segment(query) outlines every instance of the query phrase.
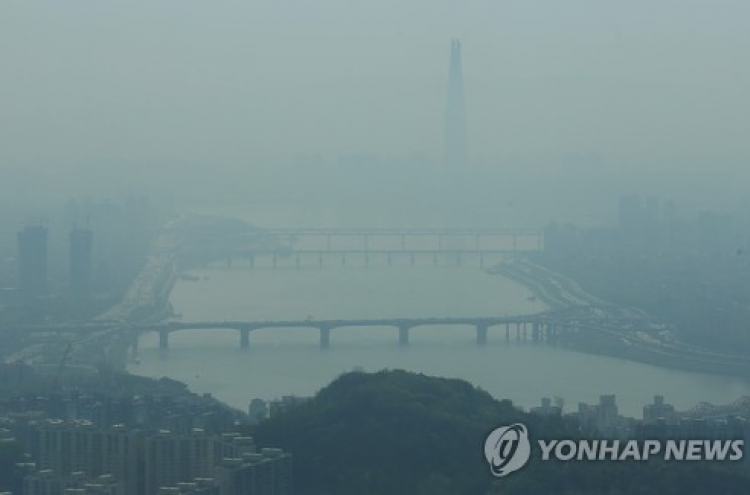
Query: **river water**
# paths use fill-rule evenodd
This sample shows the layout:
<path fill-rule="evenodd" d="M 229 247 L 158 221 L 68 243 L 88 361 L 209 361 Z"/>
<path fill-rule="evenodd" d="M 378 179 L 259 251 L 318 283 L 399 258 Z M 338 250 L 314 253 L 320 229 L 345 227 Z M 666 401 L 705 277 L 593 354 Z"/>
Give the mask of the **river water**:
<path fill-rule="evenodd" d="M 595 356 L 563 348 L 517 341 L 506 342 L 504 328 L 490 329 L 488 346 L 477 347 L 473 327 L 424 327 L 411 330 L 409 347 L 399 348 L 395 328 L 347 328 L 332 330 L 330 350 L 320 350 L 316 329 L 273 329 L 251 332 L 249 350 L 240 351 L 237 331 L 209 330 L 182 331 L 170 335 L 169 351 L 160 353 L 156 334 L 141 337 L 140 363 L 129 368 L 136 373 L 153 377 L 167 376 L 187 383 L 194 391 L 210 393 L 236 407 L 245 409 L 251 398 L 273 398 L 285 395 L 311 395 L 344 371 L 360 368 L 368 371 L 401 368 L 439 376 L 465 379 L 499 397 L 525 407 L 537 405 L 543 396 L 564 398 L 567 411 L 576 409 L 578 402 L 596 403 L 600 394 L 616 393 L 621 413 L 641 418 L 642 405 L 651 402 L 654 394 L 661 394 L 681 410 L 701 402 L 728 403 L 743 395 L 750 395 L 750 384 L 738 379 L 671 370 L 609 357 Z M 546 309 L 541 302 L 533 300 L 525 287 L 499 276 L 489 275 L 472 265 L 456 266 L 396 263 L 392 266 L 345 266 L 331 262 L 322 269 L 313 264 L 301 268 L 218 264 L 191 272 L 198 280 L 180 280 L 170 296 L 176 313 L 185 321 L 226 320 L 266 320 L 448 316 L 484 316 L 529 313 Z"/>

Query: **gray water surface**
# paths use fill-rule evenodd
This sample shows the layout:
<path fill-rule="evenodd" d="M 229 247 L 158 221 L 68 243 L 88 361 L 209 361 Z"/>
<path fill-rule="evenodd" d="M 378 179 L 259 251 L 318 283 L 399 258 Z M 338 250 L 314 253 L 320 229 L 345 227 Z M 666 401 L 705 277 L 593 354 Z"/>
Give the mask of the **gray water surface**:
<path fill-rule="evenodd" d="M 244 409 L 251 398 L 272 398 L 290 394 L 311 395 L 343 372 L 358 368 L 372 371 L 387 368 L 401 368 L 438 376 L 466 379 L 500 398 L 507 398 L 526 408 L 538 404 L 541 396 L 563 397 L 568 411 L 576 409 L 578 402 L 597 402 L 600 394 L 616 393 L 621 413 L 641 417 L 642 406 L 659 393 L 682 410 L 702 401 L 727 404 L 742 395 L 750 395 L 750 384 L 738 379 L 673 370 L 529 342 L 505 341 L 505 328 L 491 328 L 487 347 L 477 347 L 473 327 L 421 327 L 410 331 L 410 346 L 399 348 L 395 328 L 344 328 L 331 331 L 331 349 L 319 350 L 319 333 L 312 329 L 270 329 L 251 332 L 249 350 L 240 350 L 238 332 L 229 330 L 197 330 L 172 333 L 167 353 L 160 353 L 156 334 L 141 337 L 140 365 L 131 365 L 132 372 L 153 377 L 165 376 L 186 382 L 195 392 L 208 392 L 236 407 Z M 531 313 L 547 309 L 542 303 L 533 299 L 525 287 L 502 277 L 487 274 L 475 267 L 437 266 L 350 267 L 332 266 L 320 269 L 224 267 L 219 265 L 192 271 L 199 281 L 178 281 L 170 298 L 176 312 L 185 321 L 226 320 L 257 320 L 450 316 L 480 316 Z"/>

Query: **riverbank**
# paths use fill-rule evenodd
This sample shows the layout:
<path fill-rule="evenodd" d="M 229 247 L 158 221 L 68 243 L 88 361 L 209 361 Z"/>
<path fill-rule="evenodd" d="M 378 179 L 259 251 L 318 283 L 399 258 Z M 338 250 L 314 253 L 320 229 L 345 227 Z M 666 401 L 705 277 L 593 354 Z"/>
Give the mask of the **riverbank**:
<path fill-rule="evenodd" d="M 684 371 L 725 375 L 746 379 L 750 378 L 750 360 L 740 356 L 712 352 L 681 342 L 670 326 L 650 318 L 640 309 L 615 305 L 587 292 L 574 280 L 528 259 L 517 256 L 486 271 L 491 274 L 499 275 L 524 286 L 540 301 L 553 310 L 580 308 L 592 308 L 597 317 L 577 326 L 574 331 L 565 332 L 558 344 L 582 352 L 628 360 Z M 130 324 L 161 319 L 172 315 L 170 298 L 174 285 L 180 274 L 177 269 L 168 236 L 160 241 L 161 255 L 153 258 L 134 284 L 133 295 L 122 302 L 127 309 L 127 320 Z M 117 368 L 124 369 L 128 361 L 128 341 L 120 341 L 113 352 L 107 353 L 112 357 L 118 356 Z"/>
<path fill-rule="evenodd" d="M 673 328 L 666 324 L 651 319 L 640 309 L 617 306 L 584 291 L 577 282 L 548 268 L 523 258 L 513 258 L 487 271 L 492 274 L 504 276 L 525 286 L 538 298 L 554 309 L 560 310 L 587 307 L 594 309 L 598 319 L 578 325 L 574 332 L 567 332 L 561 336 L 560 344 L 584 352 L 640 362 L 652 365 L 687 371 L 731 376 L 750 380 L 750 360 L 741 356 L 712 352 L 680 341 Z"/>
<path fill-rule="evenodd" d="M 380 348 L 353 335 L 347 343 L 347 332 L 335 335 L 334 346 L 348 346 L 347 353 L 321 353 L 301 347 L 306 336 L 254 333 L 248 352 L 220 350 L 221 336 L 194 336 L 190 344 L 172 353 L 167 361 L 143 345 L 138 373 L 154 377 L 169 376 L 184 382 L 193 390 L 211 393 L 241 409 L 251 397 L 273 398 L 285 393 L 307 395 L 345 370 L 361 366 L 371 370 L 394 367 L 468 379 L 491 389 L 498 360 L 509 370 L 521 369 L 530 362 L 542 362 L 543 369 L 570 370 L 551 383 L 546 377 L 542 387 L 533 379 L 514 390 L 497 389 L 496 394 L 512 396 L 527 406 L 535 405 L 541 396 L 564 393 L 577 402 L 591 391 L 629 393 L 615 382 L 622 376 L 640 375 L 647 382 L 656 376 L 658 385 L 627 401 L 633 404 L 643 404 L 652 393 L 668 393 L 681 387 L 687 390 L 695 379 L 691 374 L 681 381 L 650 368 L 627 363 L 643 363 L 676 370 L 745 377 L 745 363 L 731 369 L 720 355 L 686 361 L 684 354 L 697 355 L 694 349 L 683 350 L 665 325 L 620 327 L 605 316 L 644 322 L 647 316 L 637 309 L 617 307 L 583 290 L 574 282 L 544 267 L 518 259 L 489 272 L 502 275 L 510 285 L 522 285 L 497 292 L 499 282 L 475 270 L 461 269 L 442 274 L 429 267 L 360 272 L 352 268 L 320 272 L 316 270 L 255 269 L 246 277 L 242 268 L 221 268 L 192 282 L 177 285 L 183 292 L 173 290 L 180 274 L 172 243 L 165 241 L 152 259 L 155 264 L 144 269 L 143 282 L 152 287 L 132 292 L 155 295 L 155 299 L 129 298 L 135 304 L 127 314 L 156 320 L 172 315 L 171 304 L 189 320 L 261 318 L 271 320 L 292 315 L 302 319 L 311 314 L 317 318 L 349 316 L 362 317 L 364 311 L 376 316 L 391 312 L 407 316 L 412 313 L 437 315 L 449 310 L 464 314 L 509 314 L 522 308 L 595 308 L 602 324 L 579 326 L 558 344 L 578 352 L 559 355 L 547 346 L 494 348 L 495 352 L 478 356 L 472 339 L 464 343 L 455 329 L 445 329 L 444 341 L 419 344 L 419 331 L 414 332 L 414 347 L 397 355 L 387 347 Z M 133 318 L 119 330 L 101 337 L 108 348 L 107 363 L 122 370 L 133 362 L 131 325 L 143 320 Z M 602 370 L 600 383 L 589 382 L 585 369 Z M 623 361 L 613 364 L 579 355 L 578 351 L 593 356 L 613 357 Z M 196 373 L 196 362 L 221 362 L 222 366 L 203 369 Z M 702 388 L 700 394 L 690 395 L 690 404 L 713 396 Z M 226 348 L 236 349 L 236 334 L 226 337 Z M 745 392 L 743 388 L 731 394 L 714 397 L 718 402 Z M 470 363 L 469 370 L 457 370 L 457 362 Z M 587 383 L 579 392 L 571 389 L 574 383 Z M 248 377 L 235 387 L 232 377 Z M 446 366 L 435 366 L 434 360 L 444 361 Z M 158 273 L 169 273 L 168 277 L 153 276 Z M 289 366 L 296 367 L 291 378 Z M 284 298 L 272 297 L 283 292 Z M 414 270 L 426 271 L 418 276 Z M 383 340 L 393 342 L 390 335 Z"/>

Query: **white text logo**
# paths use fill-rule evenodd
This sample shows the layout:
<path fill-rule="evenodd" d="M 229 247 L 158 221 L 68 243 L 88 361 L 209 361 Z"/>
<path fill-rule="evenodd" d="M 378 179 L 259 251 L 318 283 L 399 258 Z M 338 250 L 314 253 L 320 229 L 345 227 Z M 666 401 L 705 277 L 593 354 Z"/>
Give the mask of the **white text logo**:
<path fill-rule="evenodd" d="M 652 458 L 657 458 L 667 461 L 741 461 L 744 455 L 744 441 L 740 439 L 708 440 L 691 439 L 687 440 L 651 440 L 582 439 L 578 440 L 562 439 L 538 440 L 541 461 L 647 461 Z M 497 477 L 504 477 L 524 466 L 529 460 L 532 450 L 526 425 L 518 423 L 494 429 L 486 439 L 484 447 L 485 457 L 490 466 L 491 473 Z"/>
<path fill-rule="evenodd" d="M 505 476 L 519 469 L 525 465 L 530 457 L 531 445 L 528 436 L 527 428 L 523 424 L 517 423 L 512 425 L 498 428 L 492 431 L 488 436 L 485 442 L 485 457 L 490 466 L 490 470 L 494 476 L 501 477 Z"/>

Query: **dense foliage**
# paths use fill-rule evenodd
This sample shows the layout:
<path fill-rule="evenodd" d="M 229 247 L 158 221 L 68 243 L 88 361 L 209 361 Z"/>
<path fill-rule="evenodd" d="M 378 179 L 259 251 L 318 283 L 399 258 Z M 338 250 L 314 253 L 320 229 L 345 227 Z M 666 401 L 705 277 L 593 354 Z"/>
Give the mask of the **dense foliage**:
<path fill-rule="evenodd" d="M 279 445 L 293 452 L 296 487 L 299 493 L 416 494 L 457 493 L 478 492 L 487 486 L 486 466 L 480 447 L 486 435 L 501 418 L 520 418 L 520 414 L 508 402 L 497 402 L 487 393 L 477 390 L 464 381 L 436 379 L 399 371 L 372 374 L 352 373 L 342 376 L 320 392 L 315 399 L 305 405 L 262 424 L 253 434 L 260 445 Z"/>
<path fill-rule="evenodd" d="M 547 438 L 571 437 L 575 433 L 559 418 L 543 418 L 521 412 L 508 401 L 498 401 L 466 382 L 432 377 L 400 371 L 384 371 L 372 374 L 355 372 L 341 376 L 309 402 L 260 424 L 252 432 L 259 444 L 279 446 L 292 452 L 294 462 L 295 492 L 304 495 L 388 494 L 393 495 L 529 494 L 548 493 L 574 494 L 665 493 L 692 493 L 692 488 L 711 488 L 712 493 L 743 493 L 737 488 L 750 486 L 750 478 L 736 467 L 720 471 L 714 466 L 689 464 L 637 463 L 557 463 L 532 461 L 520 471 L 498 481 L 491 476 L 483 454 L 485 435 L 498 426 L 518 421 L 524 422 L 536 436 Z"/>

